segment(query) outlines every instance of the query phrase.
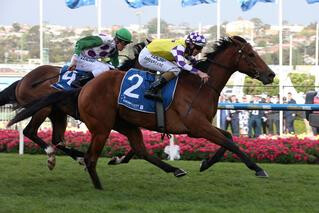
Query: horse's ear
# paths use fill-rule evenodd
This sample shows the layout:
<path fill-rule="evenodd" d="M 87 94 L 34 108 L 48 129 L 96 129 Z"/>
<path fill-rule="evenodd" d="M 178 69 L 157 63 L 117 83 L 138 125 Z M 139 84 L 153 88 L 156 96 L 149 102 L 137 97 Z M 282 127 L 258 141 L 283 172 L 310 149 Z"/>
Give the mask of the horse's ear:
<path fill-rule="evenodd" d="M 238 44 L 238 41 L 233 37 L 229 36 L 228 38 L 230 42 L 236 45 Z"/>
<path fill-rule="evenodd" d="M 146 37 L 146 41 L 147 43 L 145 44 L 148 44 L 152 42 L 152 40 L 147 38 Z"/>

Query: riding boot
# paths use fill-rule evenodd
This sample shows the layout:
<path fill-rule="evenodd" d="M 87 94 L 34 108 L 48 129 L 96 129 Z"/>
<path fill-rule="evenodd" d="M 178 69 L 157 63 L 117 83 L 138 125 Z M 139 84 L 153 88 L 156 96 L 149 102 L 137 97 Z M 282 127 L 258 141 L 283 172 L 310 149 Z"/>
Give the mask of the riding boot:
<path fill-rule="evenodd" d="M 94 78 L 93 74 L 91 73 L 93 72 L 88 72 L 84 75 L 79 75 L 71 84 L 72 87 L 77 88 L 83 87 L 87 82 Z"/>
<path fill-rule="evenodd" d="M 144 96 L 146 98 L 150 99 L 154 99 L 158 101 L 163 101 L 160 94 L 158 94 L 158 90 L 164 87 L 168 81 L 175 77 L 174 73 L 169 72 L 165 72 L 160 78 L 155 81 L 151 83 L 150 88 L 145 91 Z"/>

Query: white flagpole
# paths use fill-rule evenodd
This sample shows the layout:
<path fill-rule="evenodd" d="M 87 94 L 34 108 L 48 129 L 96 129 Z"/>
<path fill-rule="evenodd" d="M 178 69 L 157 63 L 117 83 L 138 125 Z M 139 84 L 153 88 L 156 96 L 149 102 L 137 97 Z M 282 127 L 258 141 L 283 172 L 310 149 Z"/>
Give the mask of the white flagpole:
<path fill-rule="evenodd" d="M 282 42 L 283 44 L 282 38 L 283 34 L 282 29 L 282 0 L 278 0 L 279 8 L 278 7 L 279 15 L 279 92 L 280 98 L 279 103 L 283 104 L 283 81 L 282 64 L 283 64 L 282 59 Z M 279 130 L 281 136 L 283 133 L 283 111 L 280 111 L 280 132 Z"/>
<path fill-rule="evenodd" d="M 318 43 L 319 37 L 319 25 L 317 21 L 316 28 L 316 40 L 315 55 L 316 59 L 315 60 L 315 65 L 318 66 L 318 51 L 319 45 L 318 47 L 319 43 L 318 45 L 319 41 Z"/>
<path fill-rule="evenodd" d="M 316 71 L 315 71 L 316 73 L 315 80 L 316 78 L 315 83 L 315 88 L 317 89 L 319 86 L 319 76 L 318 61 L 318 50 L 319 46 L 318 48 L 319 27 L 318 23 L 317 21 L 316 28 L 316 40 L 315 45 L 316 43 L 315 52 L 315 66 Z"/>
<path fill-rule="evenodd" d="M 293 36 L 291 33 L 290 38 L 290 44 L 289 48 L 290 46 L 289 53 L 289 66 L 292 66 L 292 52 L 293 46 L 292 39 L 293 41 Z"/>
<path fill-rule="evenodd" d="M 96 0 L 97 14 L 98 31 L 99 35 L 101 32 L 101 0 Z"/>
<path fill-rule="evenodd" d="M 221 39 L 220 38 L 220 0 L 216 0 L 216 14 L 217 18 L 216 16 L 217 22 L 217 40 Z"/>
<path fill-rule="evenodd" d="M 40 15 L 39 20 L 40 18 L 39 22 L 39 26 L 40 46 L 40 63 L 42 66 L 43 62 L 43 0 L 39 0 L 39 17 Z"/>
<path fill-rule="evenodd" d="M 160 39 L 160 14 L 161 0 L 158 0 L 157 13 L 157 38 Z"/>

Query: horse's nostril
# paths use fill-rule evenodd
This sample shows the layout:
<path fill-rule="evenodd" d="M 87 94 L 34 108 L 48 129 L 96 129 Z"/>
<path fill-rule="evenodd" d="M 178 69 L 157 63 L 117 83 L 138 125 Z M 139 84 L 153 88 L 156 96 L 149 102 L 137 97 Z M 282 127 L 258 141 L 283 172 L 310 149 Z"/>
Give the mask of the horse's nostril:
<path fill-rule="evenodd" d="M 277 75 L 273 72 L 271 72 L 269 75 L 270 78 L 273 78 Z"/>

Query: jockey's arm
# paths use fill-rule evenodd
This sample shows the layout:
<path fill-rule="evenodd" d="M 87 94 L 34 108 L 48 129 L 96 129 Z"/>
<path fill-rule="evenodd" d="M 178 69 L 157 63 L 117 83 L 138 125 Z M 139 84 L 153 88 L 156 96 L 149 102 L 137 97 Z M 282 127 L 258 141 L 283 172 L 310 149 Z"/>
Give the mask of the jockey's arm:
<path fill-rule="evenodd" d="M 111 57 L 110 55 L 111 63 L 114 67 L 118 67 L 119 65 L 119 60 L 118 55 L 119 57 L 117 50 Z"/>
<path fill-rule="evenodd" d="M 186 60 L 184 56 L 185 50 L 185 48 L 181 45 L 179 45 L 175 47 L 171 50 L 172 55 L 173 55 L 178 66 L 184 70 L 186 70 L 190 72 L 199 76 L 205 84 L 208 80 L 209 76 L 205 73 L 197 69 L 191 65 L 186 63 Z"/>
<path fill-rule="evenodd" d="M 187 63 L 186 62 L 187 58 L 186 60 L 184 56 L 185 51 L 185 47 L 181 46 L 183 45 L 179 45 L 175 47 L 170 51 L 175 59 L 176 62 L 178 66 L 184 70 L 186 70 L 192 73 L 197 73 L 199 70 L 195 68 L 191 65 Z"/>

